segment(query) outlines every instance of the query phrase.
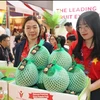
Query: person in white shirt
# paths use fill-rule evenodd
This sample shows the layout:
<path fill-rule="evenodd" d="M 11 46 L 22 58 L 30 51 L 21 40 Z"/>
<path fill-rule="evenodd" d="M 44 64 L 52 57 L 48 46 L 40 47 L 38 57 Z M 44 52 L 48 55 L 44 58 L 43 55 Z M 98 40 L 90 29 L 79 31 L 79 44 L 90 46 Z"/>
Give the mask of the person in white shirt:
<path fill-rule="evenodd" d="M 5 29 L 3 28 L 2 27 L 0 23 L 0 35 L 5 34 Z"/>
<path fill-rule="evenodd" d="M 2 26 L 5 30 L 5 34 L 9 36 L 11 36 L 11 32 L 9 28 L 6 27 L 6 24 L 2 24 Z"/>

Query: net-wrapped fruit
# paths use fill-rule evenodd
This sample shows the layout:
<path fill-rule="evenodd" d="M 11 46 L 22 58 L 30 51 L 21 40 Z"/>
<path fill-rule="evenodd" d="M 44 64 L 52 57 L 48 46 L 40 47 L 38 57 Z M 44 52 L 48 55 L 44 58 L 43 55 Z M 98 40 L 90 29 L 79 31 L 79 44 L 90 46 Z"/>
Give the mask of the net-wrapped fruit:
<path fill-rule="evenodd" d="M 48 63 L 48 58 L 50 55 L 49 51 L 46 49 L 47 48 L 43 46 L 44 42 L 44 40 L 41 40 L 39 44 L 34 46 L 31 48 L 27 57 L 29 59 L 33 59 L 34 60 L 34 64 L 37 66 L 37 70 L 38 69 L 41 70 L 39 69 L 44 69 L 45 65 L 46 67 Z"/>
<path fill-rule="evenodd" d="M 73 90 L 74 93 L 78 93 L 82 91 L 85 87 L 87 83 L 87 78 L 83 70 L 83 68 L 84 70 L 83 65 L 79 64 L 74 63 L 76 64 L 71 67 L 74 67 L 70 70 L 69 71 L 68 73 L 70 81 L 68 88 L 69 91 L 70 89 L 71 93 Z"/>
<path fill-rule="evenodd" d="M 44 70 L 43 80 L 44 86 L 48 91 L 63 92 L 66 90 L 69 84 L 69 77 L 67 71 L 62 67 L 56 64 L 49 64 Z"/>
<path fill-rule="evenodd" d="M 39 71 L 39 77 L 37 83 L 38 88 L 43 89 L 45 89 L 43 82 L 43 74 L 44 76 L 43 70 L 41 71 Z"/>
<path fill-rule="evenodd" d="M 70 55 L 69 56 L 68 52 L 65 51 L 63 47 L 62 49 L 60 42 L 60 39 L 58 39 L 58 49 L 54 50 L 51 54 L 49 58 L 49 63 L 51 63 L 55 60 L 58 65 L 61 66 L 67 70 L 69 69 L 69 68 L 72 64 L 72 59 Z"/>
<path fill-rule="evenodd" d="M 38 79 L 38 71 L 36 66 L 33 62 L 32 60 L 28 60 L 26 57 L 22 62 L 21 61 L 16 71 L 15 77 L 15 81 L 17 85 L 24 86 L 31 86 L 37 83 Z"/>

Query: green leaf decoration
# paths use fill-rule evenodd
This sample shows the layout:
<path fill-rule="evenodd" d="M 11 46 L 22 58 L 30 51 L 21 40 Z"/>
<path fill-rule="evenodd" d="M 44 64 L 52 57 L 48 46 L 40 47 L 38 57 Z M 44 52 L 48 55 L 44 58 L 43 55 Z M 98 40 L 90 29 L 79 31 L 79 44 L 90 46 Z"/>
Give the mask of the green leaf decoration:
<path fill-rule="evenodd" d="M 57 11 L 56 13 L 55 11 L 53 15 L 49 14 L 51 13 L 45 12 L 44 12 L 43 16 L 45 21 L 44 22 L 52 29 L 53 29 L 58 25 L 59 25 L 61 18 L 61 13 Z"/>

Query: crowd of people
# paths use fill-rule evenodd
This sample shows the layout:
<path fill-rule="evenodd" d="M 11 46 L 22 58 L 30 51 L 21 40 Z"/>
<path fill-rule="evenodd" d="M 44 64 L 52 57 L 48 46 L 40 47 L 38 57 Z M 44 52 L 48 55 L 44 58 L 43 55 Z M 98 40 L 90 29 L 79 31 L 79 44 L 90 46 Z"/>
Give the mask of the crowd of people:
<path fill-rule="evenodd" d="M 76 30 L 73 28 L 72 23 L 73 22 L 68 22 L 64 24 L 65 28 L 67 32 L 65 37 L 61 35 L 56 36 L 53 34 L 47 35 L 47 29 L 45 25 L 39 23 L 36 17 L 34 16 L 29 16 L 26 18 L 22 28 L 23 28 L 23 33 L 22 35 L 18 34 L 17 30 L 15 29 L 14 28 L 13 35 L 15 35 L 15 46 L 13 49 L 13 55 L 11 52 L 9 47 L 10 45 L 10 40 L 9 36 L 11 35 L 10 30 L 4 25 L 0 25 L 0 60 L 4 60 L 8 62 L 6 63 L 12 62 L 14 65 L 14 67 L 17 67 L 22 60 L 28 55 L 29 51 L 34 45 L 38 44 L 41 39 L 44 39 L 45 41 L 44 45 L 51 54 L 52 52 L 52 51 L 57 49 L 58 47 L 57 38 L 59 38 L 61 39 L 60 43 L 63 48 L 71 55 L 74 54 L 75 60 L 77 63 L 82 64 L 84 65 L 85 71 L 84 71 L 87 76 L 91 79 L 91 84 L 89 88 L 91 92 L 91 100 L 99 100 L 100 90 L 100 42 L 100 17 L 98 13 L 94 11 L 89 11 L 82 13 L 79 17 L 76 24 Z M 64 46 L 67 45 L 69 46 L 69 49 Z M 2 33 L 1 31 L 2 29 Z"/>

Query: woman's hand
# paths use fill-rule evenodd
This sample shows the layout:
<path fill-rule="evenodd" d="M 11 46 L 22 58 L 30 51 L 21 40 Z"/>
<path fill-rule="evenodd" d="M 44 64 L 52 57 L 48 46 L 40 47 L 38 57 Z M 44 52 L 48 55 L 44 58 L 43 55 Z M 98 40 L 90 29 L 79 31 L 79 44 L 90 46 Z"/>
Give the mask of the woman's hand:
<path fill-rule="evenodd" d="M 92 91 L 96 90 L 100 88 L 100 79 L 96 81 L 90 85 L 89 90 Z"/>

